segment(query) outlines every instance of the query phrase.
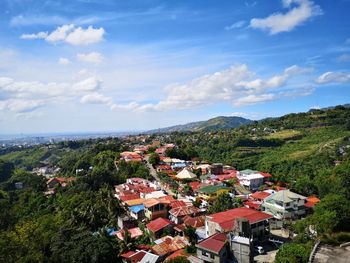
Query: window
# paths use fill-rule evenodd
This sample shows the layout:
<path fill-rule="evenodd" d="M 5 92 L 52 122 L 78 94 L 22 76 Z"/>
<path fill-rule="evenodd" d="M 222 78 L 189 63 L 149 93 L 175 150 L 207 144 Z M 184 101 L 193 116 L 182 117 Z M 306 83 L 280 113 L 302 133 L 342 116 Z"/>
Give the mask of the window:
<path fill-rule="evenodd" d="M 210 256 L 213 260 L 214 258 L 214 254 L 210 254 Z"/>
<path fill-rule="evenodd" d="M 202 255 L 207 256 L 207 253 L 204 251 L 202 251 Z"/>

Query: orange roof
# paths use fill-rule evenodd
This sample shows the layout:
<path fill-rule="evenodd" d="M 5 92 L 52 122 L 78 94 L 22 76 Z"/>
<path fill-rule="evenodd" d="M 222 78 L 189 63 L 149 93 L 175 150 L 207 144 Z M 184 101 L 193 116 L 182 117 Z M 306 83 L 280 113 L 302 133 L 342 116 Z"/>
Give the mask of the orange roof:
<path fill-rule="evenodd" d="M 138 227 L 129 229 L 128 230 L 130 234 L 131 238 L 136 238 L 142 236 L 143 234 L 142 230 Z M 115 234 L 120 240 L 124 240 L 124 233 L 125 231 L 123 230 L 119 230 L 121 231 L 117 231 Z"/>
<path fill-rule="evenodd" d="M 164 242 L 163 242 L 152 247 L 152 251 L 159 256 L 168 254 L 169 253 L 177 251 L 177 250 L 185 248 L 187 244 L 186 243 L 185 239 L 183 237 L 177 236 L 174 238 L 168 236 L 164 238 Z"/>
<path fill-rule="evenodd" d="M 320 202 L 321 200 L 315 196 L 309 196 L 308 198 L 307 196 L 307 201 L 310 202 L 315 203 L 315 204 Z"/>
<path fill-rule="evenodd" d="M 259 191 L 257 192 L 256 192 L 249 196 L 251 197 L 251 198 L 259 200 L 262 200 L 271 195 L 271 194 L 267 192 L 263 192 Z"/>
<path fill-rule="evenodd" d="M 171 201 L 167 200 L 161 198 L 155 199 L 151 198 L 153 199 L 148 199 L 143 202 L 144 206 L 147 208 L 148 208 L 161 203 L 166 204 L 170 204 L 170 202 Z"/>
<path fill-rule="evenodd" d="M 142 204 L 147 200 L 143 199 L 140 198 L 140 199 L 129 200 L 125 201 L 126 205 L 129 206 L 133 206 Z"/>

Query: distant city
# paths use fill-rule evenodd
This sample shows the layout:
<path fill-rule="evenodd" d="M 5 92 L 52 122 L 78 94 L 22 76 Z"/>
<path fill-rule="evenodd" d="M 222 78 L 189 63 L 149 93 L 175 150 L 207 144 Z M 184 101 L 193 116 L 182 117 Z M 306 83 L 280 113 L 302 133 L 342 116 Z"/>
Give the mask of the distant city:
<path fill-rule="evenodd" d="M 104 132 L 70 133 L 59 133 L 25 134 L 0 134 L 0 147 L 5 147 L 16 146 L 23 147 L 49 143 L 54 143 L 63 141 L 76 140 L 91 139 L 111 137 L 120 137 L 137 134 L 142 131 L 121 131 L 119 132 Z"/>

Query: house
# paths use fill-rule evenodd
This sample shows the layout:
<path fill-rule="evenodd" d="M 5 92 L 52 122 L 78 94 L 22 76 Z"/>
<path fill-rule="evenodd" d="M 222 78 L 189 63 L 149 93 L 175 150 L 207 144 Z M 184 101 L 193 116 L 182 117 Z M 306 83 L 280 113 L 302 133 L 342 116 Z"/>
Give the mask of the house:
<path fill-rule="evenodd" d="M 240 222 L 246 220 L 248 223 L 249 230 L 245 231 L 250 233 L 250 238 L 257 239 L 265 239 L 269 234 L 269 221 L 267 221 L 273 217 L 266 213 L 243 207 L 239 208 L 236 208 L 221 212 L 209 215 L 207 215 L 205 220 L 205 224 L 206 238 L 218 232 L 223 233 L 232 231 L 238 227 L 237 222 Z"/>
<path fill-rule="evenodd" d="M 197 262 L 208 262 L 223 263 L 227 260 L 229 252 L 228 243 L 227 237 L 225 233 L 215 233 L 215 234 L 211 236 L 200 242 L 196 245 L 197 249 L 197 258 L 201 260 Z"/>
<path fill-rule="evenodd" d="M 279 220 L 299 218 L 305 214 L 305 209 L 306 197 L 292 192 L 289 190 L 281 190 L 271 195 L 264 199 L 262 206 L 262 211 L 267 213 L 273 215 L 273 217 Z"/>
<path fill-rule="evenodd" d="M 62 177 L 52 177 L 54 178 L 50 178 L 47 182 L 47 187 L 50 189 L 54 188 L 58 185 L 62 186 L 60 187 L 65 187 L 71 182 L 75 180 L 75 178 L 73 177 L 66 178 Z"/>
<path fill-rule="evenodd" d="M 252 199 L 256 201 L 260 201 L 261 202 L 266 198 L 271 195 L 271 193 L 264 191 L 258 191 L 254 193 L 249 196 Z"/>
<path fill-rule="evenodd" d="M 215 198 L 219 195 L 226 192 L 227 193 L 231 191 L 231 188 L 220 185 L 211 185 L 200 188 L 197 192 L 198 192 L 198 196 L 203 198 L 206 199 L 210 199 Z"/>
<path fill-rule="evenodd" d="M 136 219 L 137 220 L 141 221 L 145 217 L 144 212 L 144 205 L 142 204 L 138 204 L 140 205 L 136 205 L 128 207 L 129 208 L 129 212 L 130 216 Z"/>
<path fill-rule="evenodd" d="M 162 261 L 169 255 L 172 253 L 182 249 L 186 247 L 188 243 L 186 239 L 183 237 L 177 236 L 173 237 L 169 236 L 166 236 L 158 240 L 155 241 L 156 245 L 154 245 L 151 249 L 151 251 L 155 254 L 159 256 Z"/>
<path fill-rule="evenodd" d="M 160 199 L 148 199 L 143 202 L 145 210 L 144 213 L 145 213 L 145 217 L 151 220 L 155 219 L 159 217 L 163 217 L 166 218 L 168 213 L 168 209 L 170 202 L 169 200 L 158 198 Z"/>
<path fill-rule="evenodd" d="M 143 234 L 142 230 L 138 227 L 134 227 L 136 228 L 132 228 L 128 229 L 128 231 L 130 234 L 131 239 L 132 239 L 142 236 Z M 125 232 L 125 230 L 120 230 L 112 234 L 114 235 L 121 240 L 124 240 Z"/>
<path fill-rule="evenodd" d="M 178 173 L 175 177 L 180 180 L 189 179 L 189 180 L 194 179 L 197 177 L 194 173 L 188 170 L 188 168 L 184 168 L 183 170 Z"/>
<path fill-rule="evenodd" d="M 205 216 L 199 216 L 195 217 L 187 216 L 183 218 L 183 223 L 184 221 L 185 226 L 190 227 L 188 226 L 195 228 L 203 227 L 205 224 Z"/>
<path fill-rule="evenodd" d="M 171 222 L 172 220 L 175 224 L 179 224 L 183 222 L 183 218 L 190 215 L 194 216 L 200 213 L 200 209 L 196 207 L 192 206 L 179 206 L 181 207 L 172 208 L 169 212 Z"/>
<path fill-rule="evenodd" d="M 124 259 L 122 261 L 125 263 L 154 263 L 159 262 L 159 256 L 143 250 L 139 250 L 141 251 L 130 251 L 123 254 L 120 256 Z"/>
<path fill-rule="evenodd" d="M 153 234 L 155 238 L 159 238 L 164 232 L 171 232 L 173 228 L 173 224 L 172 223 L 169 219 L 163 218 L 157 218 L 146 225 L 147 228 L 149 232 Z"/>
<path fill-rule="evenodd" d="M 259 173 L 250 173 L 244 172 L 246 173 L 239 172 L 237 176 L 237 178 L 242 186 L 243 186 L 253 191 L 257 190 L 264 182 L 264 176 Z M 247 170 L 245 170 L 243 171 L 247 171 Z"/>
<path fill-rule="evenodd" d="M 142 157 L 139 153 L 135 152 L 129 152 L 128 151 L 120 153 L 120 155 L 121 159 L 125 161 L 126 162 L 134 161 L 138 162 L 142 162 L 143 158 Z"/>

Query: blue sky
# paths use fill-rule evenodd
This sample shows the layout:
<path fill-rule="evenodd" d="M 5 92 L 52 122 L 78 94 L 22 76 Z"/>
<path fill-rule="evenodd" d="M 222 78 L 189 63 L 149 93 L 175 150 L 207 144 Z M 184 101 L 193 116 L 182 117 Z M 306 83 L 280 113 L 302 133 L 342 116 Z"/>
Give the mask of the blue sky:
<path fill-rule="evenodd" d="M 137 1 L 93 0 L 65 1 L 17 0 L 3 0 L 0 4 L 0 133 L 23 133 L 144 130 L 211 118 L 220 115 L 236 115 L 254 119 L 280 115 L 350 102 L 349 84 L 350 80 L 350 0 L 294 0 L 256 1 L 251 0 L 211 1 L 202 0 L 186 1 L 164 1 L 142 0 Z"/>

